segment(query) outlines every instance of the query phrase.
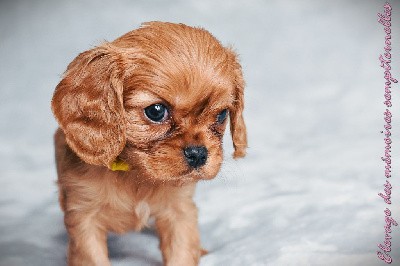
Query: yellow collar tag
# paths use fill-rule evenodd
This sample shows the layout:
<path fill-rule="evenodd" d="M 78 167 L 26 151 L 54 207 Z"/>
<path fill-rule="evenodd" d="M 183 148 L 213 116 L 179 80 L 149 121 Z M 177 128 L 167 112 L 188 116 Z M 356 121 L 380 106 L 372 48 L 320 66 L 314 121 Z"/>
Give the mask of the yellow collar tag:
<path fill-rule="evenodd" d="M 125 162 L 119 159 L 116 159 L 111 165 L 110 169 L 113 171 L 128 171 L 129 169 L 129 165 Z"/>

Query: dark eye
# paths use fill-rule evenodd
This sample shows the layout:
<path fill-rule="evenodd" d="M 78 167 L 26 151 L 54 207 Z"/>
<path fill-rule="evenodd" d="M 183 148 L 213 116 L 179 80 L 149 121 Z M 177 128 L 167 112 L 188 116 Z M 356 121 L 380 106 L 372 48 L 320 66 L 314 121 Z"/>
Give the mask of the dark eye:
<path fill-rule="evenodd" d="M 145 114 L 151 121 L 156 122 L 161 122 L 167 119 L 168 115 L 168 112 L 167 107 L 161 104 L 154 104 L 149 106 L 144 109 Z"/>
<path fill-rule="evenodd" d="M 227 114 L 227 109 L 225 109 L 221 111 L 217 116 L 217 123 L 221 124 L 225 121 Z"/>

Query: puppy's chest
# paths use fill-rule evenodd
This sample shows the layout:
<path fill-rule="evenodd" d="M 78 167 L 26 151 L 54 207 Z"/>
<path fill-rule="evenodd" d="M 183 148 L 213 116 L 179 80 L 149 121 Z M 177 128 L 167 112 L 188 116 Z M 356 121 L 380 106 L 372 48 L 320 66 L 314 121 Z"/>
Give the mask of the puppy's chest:
<path fill-rule="evenodd" d="M 101 219 L 108 230 L 121 233 L 131 230 L 139 230 L 146 226 L 151 213 L 150 205 L 146 199 L 140 198 L 127 188 L 120 189 L 108 188 L 107 196 L 104 201 L 100 213 Z"/>

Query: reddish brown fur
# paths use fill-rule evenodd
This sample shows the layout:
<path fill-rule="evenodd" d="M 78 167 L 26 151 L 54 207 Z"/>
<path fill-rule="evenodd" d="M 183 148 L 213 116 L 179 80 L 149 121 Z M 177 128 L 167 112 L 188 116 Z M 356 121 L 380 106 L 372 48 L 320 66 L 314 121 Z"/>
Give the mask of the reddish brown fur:
<path fill-rule="evenodd" d="M 155 217 L 164 263 L 168 265 L 197 265 L 200 257 L 205 252 L 201 249 L 197 224 L 197 209 L 192 199 L 196 182 L 201 179 L 212 179 L 218 173 L 222 160 L 222 136 L 227 122 L 221 125 L 216 123 L 217 114 L 225 108 L 229 109 L 235 158 L 244 156 L 247 143 L 245 125 L 243 119 L 243 94 L 244 84 L 240 66 L 233 51 L 223 47 L 208 31 L 179 24 L 151 22 L 115 40 L 80 54 L 68 67 L 64 77 L 57 87 L 52 102 L 52 109 L 60 126 L 55 135 L 55 142 L 60 204 L 65 214 L 65 224 L 70 238 L 68 257 L 69 265 L 109 265 L 106 242 L 107 231 L 121 233 L 131 230 L 140 230 L 151 216 Z M 204 145 L 208 150 L 207 164 L 195 170 L 187 165 L 182 150 L 189 145 Z M 144 108 L 155 103 L 162 103 L 169 107 L 169 119 L 159 124 L 150 121 L 144 114 Z M 108 170 L 117 157 L 129 164 L 130 170 L 126 172 Z"/>

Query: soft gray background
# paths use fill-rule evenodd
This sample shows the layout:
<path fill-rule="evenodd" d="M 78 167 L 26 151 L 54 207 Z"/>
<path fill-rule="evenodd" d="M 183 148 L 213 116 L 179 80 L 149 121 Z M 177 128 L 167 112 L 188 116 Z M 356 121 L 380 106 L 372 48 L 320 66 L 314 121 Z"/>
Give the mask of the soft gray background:
<path fill-rule="evenodd" d="M 206 28 L 225 44 L 233 44 L 241 56 L 246 82 L 246 118 L 249 134 L 248 158 L 238 161 L 231 159 L 231 142 L 226 135 L 226 161 L 220 174 L 214 181 L 201 183 L 197 190 L 196 201 L 200 209 L 200 226 L 203 245 L 212 252 L 201 259 L 201 265 L 385 265 L 376 257 L 377 243 L 384 241 L 384 201 L 376 195 L 383 190 L 384 165 L 380 158 L 383 153 L 383 101 L 384 81 L 378 58 L 384 47 L 384 27 L 378 23 L 376 13 L 383 12 L 384 1 L 202 1 L 198 0 L 186 1 L 46 1 L 0 1 L 0 265 L 65 265 L 66 235 L 57 201 L 52 137 L 56 124 L 50 111 L 52 93 L 68 63 L 79 53 L 105 40 L 111 40 L 139 26 L 141 22 L 156 20 L 178 22 Z M 110 254 L 113 265 L 161 265 L 158 239 L 152 230 L 141 233 L 132 233 L 122 236 L 111 235 L 109 240 Z M 393 91 L 394 103 L 393 139 L 392 214 L 400 222 L 399 128 L 400 118 L 398 84 Z M 399 57 L 400 31 L 396 26 L 393 30 L 393 75 L 400 79 Z M 400 228 L 393 228 L 393 265 L 400 265 Z M 400 3 L 392 0 L 394 25 L 400 25 Z"/>

